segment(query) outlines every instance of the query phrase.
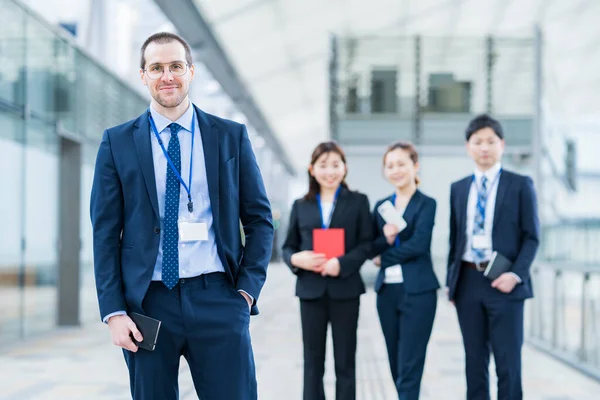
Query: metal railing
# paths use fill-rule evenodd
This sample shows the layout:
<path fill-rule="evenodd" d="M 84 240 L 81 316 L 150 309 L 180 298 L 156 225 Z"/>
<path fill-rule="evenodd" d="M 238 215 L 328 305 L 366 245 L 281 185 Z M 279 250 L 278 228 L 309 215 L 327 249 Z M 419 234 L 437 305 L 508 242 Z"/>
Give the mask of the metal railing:
<path fill-rule="evenodd" d="M 600 380 L 600 263 L 549 263 L 541 262 L 536 264 L 532 270 L 532 279 L 536 296 L 528 303 L 526 323 L 526 337 L 528 343 L 591 377 Z"/>

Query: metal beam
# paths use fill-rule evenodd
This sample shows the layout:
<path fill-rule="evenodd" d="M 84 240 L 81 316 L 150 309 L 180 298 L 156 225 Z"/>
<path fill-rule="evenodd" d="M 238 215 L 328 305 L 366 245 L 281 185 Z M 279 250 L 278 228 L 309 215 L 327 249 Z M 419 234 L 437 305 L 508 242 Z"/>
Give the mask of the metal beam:
<path fill-rule="evenodd" d="M 64 137 L 60 137 L 59 207 L 59 253 L 57 295 L 57 326 L 80 326 L 80 253 L 81 245 L 79 216 L 72 211 L 79 210 L 81 205 L 81 171 L 82 145 L 77 142 Z"/>
<path fill-rule="evenodd" d="M 201 55 L 201 61 L 220 84 L 222 88 L 246 117 L 251 125 L 263 136 L 265 142 L 291 175 L 295 175 L 295 169 L 280 142 L 273 131 L 220 44 L 215 37 L 210 26 L 204 18 L 192 0 L 155 0 L 156 4 L 176 28 L 179 34 L 188 41 L 191 47 Z"/>

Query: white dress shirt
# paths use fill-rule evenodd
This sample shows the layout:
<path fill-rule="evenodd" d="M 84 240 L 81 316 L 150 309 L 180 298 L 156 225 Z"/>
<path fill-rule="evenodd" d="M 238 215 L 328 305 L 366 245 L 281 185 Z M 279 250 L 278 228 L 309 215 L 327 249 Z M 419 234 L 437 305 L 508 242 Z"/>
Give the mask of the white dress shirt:
<path fill-rule="evenodd" d="M 495 209 L 498 186 L 502 167 L 500 161 L 484 173 L 477 168 L 474 173 L 475 179 L 471 185 L 468 197 L 467 210 L 467 214 L 466 235 L 467 241 L 463 255 L 462 260 L 468 262 L 474 262 L 472 243 L 473 243 L 473 233 L 475 221 L 475 215 L 477 207 L 478 188 L 481 187 L 481 180 L 484 175 L 487 180 L 487 188 L 488 194 L 485 208 L 484 229 L 484 234 L 487 243 L 492 243 L 492 235 Z M 489 248 L 483 250 L 484 255 L 483 260 L 489 262 L 493 249 Z M 520 277 L 514 273 L 510 272 L 516 278 L 518 283 L 522 283 Z"/>
<path fill-rule="evenodd" d="M 476 169 L 474 174 L 476 182 L 472 182 L 468 196 L 467 213 L 466 236 L 467 240 L 462 259 L 463 261 L 474 262 L 472 243 L 473 243 L 473 233 L 475 222 L 475 216 L 477 207 L 478 189 L 481 185 L 481 180 L 484 175 L 487 180 L 487 188 L 488 194 L 485 208 L 484 229 L 484 235 L 488 243 L 492 243 L 492 231 L 498 185 L 501 168 L 501 164 L 497 163 L 491 168 L 485 172 Z M 492 248 L 484 249 L 484 255 L 483 260 L 488 262 L 492 253 Z"/>
<path fill-rule="evenodd" d="M 400 264 L 396 264 L 385 268 L 384 273 L 384 284 L 392 284 L 403 283 L 403 272 L 402 268 Z M 397 210 L 402 216 L 404 213 L 406 208 L 397 208 Z"/>
<path fill-rule="evenodd" d="M 332 221 L 331 220 L 331 215 L 333 211 L 334 207 L 334 203 L 332 202 L 323 202 L 322 200 L 321 204 L 322 218 L 322 222 L 324 222 L 327 226 L 328 228 L 328 222 Z"/>
<path fill-rule="evenodd" d="M 188 195 L 183 185 L 180 184 L 180 195 L 179 220 L 189 220 L 206 222 L 208 228 L 208 240 L 183 243 L 179 242 L 179 278 L 186 278 L 193 277 L 212 272 L 224 272 L 224 268 L 218 256 L 206 172 L 204 154 L 199 122 L 196 116 L 194 132 L 193 165 L 191 191 L 193 206 L 193 215 L 187 209 Z M 148 132 L 151 136 L 152 150 L 161 226 L 163 226 L 165 208 L 166 182 L 168 162 L 154 133 Z M 181 176 L 185 183 L 189 186 L 190 158 L 192 147 L 191 134 L 192 120 L 195 116 L 191 101 L 188 110 L 175 122 L 183 127 L 177 135 L 180 143 Z M 150 106 L 150 111 L 160 137 L 166 150 L 171 136 L 168 126 L 172 121 L 158 113 L 154 108 Z M 161 238 L 152 280 L 162 281 L 162 246 L 164 229 L 161 229 Z"/>

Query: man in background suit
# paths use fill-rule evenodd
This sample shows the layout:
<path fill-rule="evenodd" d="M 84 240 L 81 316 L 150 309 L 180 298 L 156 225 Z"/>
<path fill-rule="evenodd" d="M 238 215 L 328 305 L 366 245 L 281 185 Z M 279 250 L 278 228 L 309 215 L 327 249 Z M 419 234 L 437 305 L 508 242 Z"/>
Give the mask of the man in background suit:
<path fill-rule="evenodd" d="M 136 119 L 106 130 L 97 155 L 91 200 L 91 217 L 93 226 L 95 278 L 102 320 L 108 324 L 114 344 L 122 347 L 129 370 L 132 397 L 137 400 L 174 400 L 178 398 L 178 372 L 181 355 L 187 359 L 198 396 L 203 399 L 253 400 L 257 398 L 257 386 L 249 330 L 249 315 L 257 313 L 256 303 L 265 280 L 272 245 L 273 231 L 270 207 L 261 175 L 244 126 L 203 112 L 189 101 L 188 92 L 194 73 L 190 48 L 182 38 L 170 33 L 158 33 L 148 38 L 141 48 L 140 74 L 152 97 L 149 109 Z M 162 321 L 155 351 L 148 351 L 137 347 L 130 335 L 140 342 L 143 338 L 127 312 L 137 312 Z M 240 219 L 245 232 L 245 247 L 241 244 Z"/>
<path fill-rule="evenodd" d="M 447 283 L 449 298 L 455 304 L 464 344 L 466 360 L 467 400 L 486 400 L 490 398 L 488 373 L 490 353 L 490 347 L 493 352 L 498 378 L 498 400 L 522 400 L 521 369 L 521 352 L 523 341 L 523 318 L 524 300 L 533 296 L 529 272 L 539 244 L 539 224 L 536 195 L 531 178 L 502 169 L 500 161 L 504 148 L 504 135 L 500 123 L 487 115 L 481 115 L 470 121 L 466 131 L 467 149 L 476 164 L 475 173 L 451 184 L 450 245 L 448 263 Z M 504 273 L 492 282 L 482 275 L 494 250 L 513 262 L 511 271 Z"/>

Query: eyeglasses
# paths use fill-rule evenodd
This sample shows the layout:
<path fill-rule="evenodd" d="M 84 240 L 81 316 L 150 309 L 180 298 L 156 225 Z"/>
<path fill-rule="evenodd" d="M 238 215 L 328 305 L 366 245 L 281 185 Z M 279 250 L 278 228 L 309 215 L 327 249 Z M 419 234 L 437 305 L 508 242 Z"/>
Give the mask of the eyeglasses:
<path fill-rule="evenodd" d="M 147 69 L 143 70 L 149 78 L 153 80 L 160 79 L 163 75 L 165 70 L 164 66 L 167 65 L 169 71 L 172 75 L 177 77 L 185 75 L 188 69 L 188 64 L 182 61 L 177 61 L 172 63 L 164 64 L 158 64 L 160 63 L 153 64 Z"/>

